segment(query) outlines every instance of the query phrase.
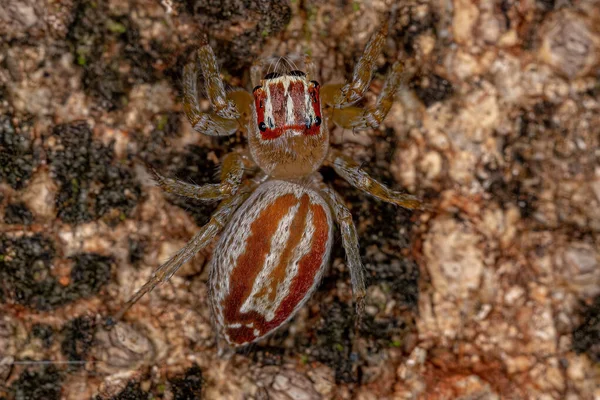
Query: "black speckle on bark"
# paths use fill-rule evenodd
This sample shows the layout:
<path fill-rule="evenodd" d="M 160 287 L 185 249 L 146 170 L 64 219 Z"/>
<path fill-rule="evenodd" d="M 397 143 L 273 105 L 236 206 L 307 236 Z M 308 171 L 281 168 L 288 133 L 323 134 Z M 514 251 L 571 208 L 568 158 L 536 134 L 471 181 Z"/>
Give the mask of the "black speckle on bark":
<path fill-rule="evenodd" d="M 587 353 L 591 360 L 597 363 L 600 362 L 600 296 L 597 296 L 592 304 L 583 311 L 584 321 L 573 333 L 573 349 L 578 353 Z"/>
<path fill-rule="evenodd" d="M 22 203 L 14 203 L 8 205 L 5 210 L 4 221 L 7 224 L 19 224 L 28 225 L 33 222 L 33 215 L 26 205 Z"/>
<path fill-rule="evenodd" d="M 37 371 L 29 370 L 25 370 L 11 386 L 11 390 L 14 394 L 14 398 L 20 400 L 32 400 L 37 399 L 52 400 L 56 400 L 60 399 L 62 377 L 59 371 L 53 366 L 48 367 Z"/>
<path fill-rule="evenodd" d="M 75 224 L 95 220 L 114 210 L 109 222 L 117 223 L 126 218 L 138 201 L 141 193 L 141 189 L 129 169 L 115 163 L 112 145 L 106 146 L 93 139 L 90 127 L 84 122 L 77 122 L 69 124 L 54 126 L 53 133 L 60 146 L 58 150 L 49 152 L 50 165 L 60 187 L 57 199 L 58 216 L 65 222 Z"/>
<path fill-rule="evenodd" d="M 110 270 L 113 262 L 111 258 L 91 253 L 81 253 L 70 258 L 75 261 L 71 273 L 71 283 L 67 286 L 62 286 L 52 272 L 55 253 L 53 242 L 41 235 L 12 239 L 0 236 L 0 298 L 4 302 L 12 302 L 34 308 L 43 311 L 47 311 L 82 298 L 91 296 L 98 293 L 103 286 L 110 280 Z"/>
<path fill-rule="evenodd" d="M 83 367 L 82 361 L 85 361 L 89 351 L 94 342 L 95 323 L 90 318 L 84 317 L 80 317 L 68 322 L 64 327 L 62 331 L 63 339 L 61 343 L 61 350 L 68 360 L 74 362 L 68 366 L 70 370 L 79 369 Z"/>
<path fill-rule="evenodd" d="M 176 377 L 170 380 L 171 388 L 174 400 L 187 400 L 202 399 L 203 376 L 200 368 L 198 365 L 194 365 L 186 371 L 183 376 Z"/>

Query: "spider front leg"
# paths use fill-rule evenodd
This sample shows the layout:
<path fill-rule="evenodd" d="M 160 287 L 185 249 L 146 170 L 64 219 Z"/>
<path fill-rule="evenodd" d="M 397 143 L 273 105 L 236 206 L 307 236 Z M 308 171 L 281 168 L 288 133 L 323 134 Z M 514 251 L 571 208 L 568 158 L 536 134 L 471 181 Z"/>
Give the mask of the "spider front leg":
<path fill-rule="evenodd" d="M 151 168 L 153 174 L 156 181 L 163 190 L 169 193 L 197 200 L 222 200 L 235 194 L 241 184 L 245 169 L 252 165 L 248 157 L 238 153 L 233 152 L 226 155 L 223 159 L 221 173 L 221 182 L 217 184 L 208 184 L 200 186 L 169 178 L 162 176 L 155 170 Z"/>
<path fill-rule="evenodd" d="M 226 98 L 224 85 L 219 73 L 218 64 L 214 53 L 208 44 L 204 44 L 198 51 L 197 56 L 201 66 L 204 78 L 206 91 L 210 102 L 216 114 L 223 118 L 234 119 L 240 116 L 234 103 Z"/>
<path fill-rule="evenodd" d="M 246 190 L 239 193 L 222 202 L 212 216 L 209 222 L 201 228 L 199 232 L 180 250 L 172 257 L 156 269 L 149 280 L 128 300 L 114 316 L 109 318 L 106 325 L 110 327 L 120 320 L 129 309 L 147 293 L 154 289 L 159 284 L 168 281 L 171 277 L 182 265 L 188 261 L 199 251 L 206 247 L 221 231 L 229 221 L 237 209 L 249 196 L 251 190 Z"/>
<path fill-rule="evenodd" d="M 395 95 L 402 81 L 403 64 L 396 60 L 387 76 L 380 94 L 374 107 L 366 109 L 361 107 L 351 106 L 340 108 L 331 108 L 328 112 L 331 119 L 339 126 L 343 128 L 356 130 L 372 128 L 377 128 L 383 121 L 387 115 L 393 103 Z"/>
<path fill-rule="evenodd" d="M 386 186 L 371 177 L 362 170 L 361 166 L 348 157 L 333 149 L 328 156 L 328 161 L 333 167 L 337 174 L 343 178 L 353 186 L 364 191 L 369 194 L 383 201 L 395 204 L 408 209 L 426 209 L 426 207 L 417 197 L 407 194 L 397 192 L 390 189 Z"/>
<path fill-rule="evenodd" d="M 205 44 L 198 51 L 198 61 L 203 72 L 206 92 L 210 103 L 214 111 L 202 112 L 198 101 L 197 70 L 196 63 L 190 63 L 184 67 L 183 77 L 184 99 L 184 110 L 188 119 L 195 130 L 201 133 L 213 136 L 226 136 L 235 133 L 240 125 L 244 127 L 250 115 L 253 98 L 249 93 L 239 90 L 226 94 L 223 82 L 220 76 L 217 62 L 213 52 L 209 45 Z"/>
<path fill-rule="evenodd" d="M 366 293 L 363 267 L 360 255 L 357 230 L 353 222 L 352 215 L 337 192 L 328 186 L 323 185 L 321 192 L 329 206 L 333 211 L 336 221 L 340 227 L 343 246 L 346 253 L 347 260 L 347 264 L 350 274 L 353 293 L 355 299 L 357 315 L 356 326 L 360 326 L 361 317 L 364 310 L 364 300 Z"/>
<path fill-rule="evenodd" d="M 361 57 L 357 63 L 353 72 L 352 81 L 344 85 L 340 84 L 324 85 L 320 91 L 321 102 L 335 108 L 344 108 L 353 104 L 360 100 L 364 95 L 370 84 L 375 63 L 384 45 L 388 29 L 387 22 L 369 41 Z"/>

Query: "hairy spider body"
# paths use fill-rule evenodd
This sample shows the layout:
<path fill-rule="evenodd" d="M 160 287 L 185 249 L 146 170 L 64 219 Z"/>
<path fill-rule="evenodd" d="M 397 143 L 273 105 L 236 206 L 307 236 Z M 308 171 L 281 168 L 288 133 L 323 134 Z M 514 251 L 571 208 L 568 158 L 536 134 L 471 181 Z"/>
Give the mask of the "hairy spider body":
<path fill-rule="evenodd" d="M 320 85 L 310 78 L 311 62 L 306 59 L 306 73 L 298 70 L 270 73 L 259 80 L 260 65 L 254 66 L 251 73 L 255 87 L 252 94 L 244 91 L 225 92 L 212 49 L 206 44 L 197 52 L 212 110 L 204 113 L 199 107 L 196 64 L 188 64 L 184 71 L 184 111 L 195 130 L 208 135 L 230 135 L 241 129 L 247 133 L 249 152 L 231 152 L 222 160 L 221 183 L 198 186 L 164 177 L 153 171 L 159 185 L 167 192 L 202 200 L 222 200 L 209 222 L 175 255 L 155 271 L 151 278 L 124 306 L 115 316 L 117 320 L 146 293 L 172 276 L 180 266 L 220 234 L 210 265 L 210 303 L 219 336 L 234 347 L 254 342 L 272 333 L 295 315 L 317 287 L 328 265 L 332 246 L 334 221 L 339 224 L 359 319 L 362 311 L 365 287 L 357 233 L 350 213 L 337 193 L 322 182 L 318 169 L 326 163 L 351 184 L 379 199 L 408 208 L 420 208 L 421 204 L 415 197 L 393 191 L 372 178 L 354 161 L 329 147 L 328 120 L 344 128 L 361 129 L 376 127 L 382 122 L 390 108 L 400 82 L 401 62 L 394 63 L 374 107 L 365 109 L 353 105 L 363 96 L 369 85 L 375 60 L 382 48 L 387 28 L 385 27 L 372 37 L 354 71 L 352 81 L 344 85 Z"/>

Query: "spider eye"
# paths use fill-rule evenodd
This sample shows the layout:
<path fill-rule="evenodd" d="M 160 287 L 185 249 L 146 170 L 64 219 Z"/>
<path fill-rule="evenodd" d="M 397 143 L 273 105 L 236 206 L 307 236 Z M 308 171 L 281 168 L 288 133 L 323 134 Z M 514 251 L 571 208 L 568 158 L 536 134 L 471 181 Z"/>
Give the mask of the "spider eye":
<path fill-rule="evenodd" d="M 311 82 L 315 88 L 316 88 L 320 86 L 318 82 L 313 80 L 312 82 L 311 80 Z"/>
<path fill-rule="evenodd" d="M 257 91 L 257 90 L 263 88 L 261 87 L 263 86 L 259 85 L 257 86 L 253 89 L 253 93 Z"/>
<path fill-rule="evenodd" d="M 280 77 L 281 75 L 280 73 L 276 72 L 272 72 L 265 75 L 264 80 L 274 79 Z"/>
<path fill-rule="evenodd" d="M 306 75 L 303 71 L 297 70 L 293 70 L 288 73 L 288 75 L 292 76 L 301 77 L 305 77 Z"/>
<path fill-rule="evenodd" d="M 265 123 L 264 122 L 260 122 L 258 125 L 260 131 L 262 132 L 266 131 L 267 127 Z"/>
<path fill-rule="evenodd" d="M 316 126 L 320 126 L 320 125 L 322 121 L 320 117 L 318 116 L 316 116 L 315 119 L 315 124 Z"/>

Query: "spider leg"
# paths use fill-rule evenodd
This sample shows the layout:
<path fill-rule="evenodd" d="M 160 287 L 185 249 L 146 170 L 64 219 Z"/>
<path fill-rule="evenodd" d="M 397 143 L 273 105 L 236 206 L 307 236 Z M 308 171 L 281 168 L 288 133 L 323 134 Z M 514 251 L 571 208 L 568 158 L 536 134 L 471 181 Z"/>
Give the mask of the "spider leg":
<path fill-rule="evenodd" d="M 184 67 L 183 78 L 183 102 L 185 114 L 195 130 L 201 133 L 213 136 L 226 136 L 235 133 L 240 125 L 244 126 L 250 114 L 252 99 L 250 94 L 242 90 L 234 91 L 226 94 L 223 83 L 219 75 L 218 65 L 212 49 L 207 45 L 203 45 L 198 52 L 198 60 L 202 69 L 208 98 L 213 110 L 208 112 L 202 112 L 198 101 L 197 68 L 196 63 L 190 63 Z"/>
<path fill-rule="evenodd" d="M 227 119 L 234 119 L 240 116 L 233 102 L 227 99 L 225 92 L 224 85 L 219 73 L 218 63 L 212 49 L 207 43 L 199 48 L 197 55 L 198 61 L 201 67 L 205 83 L 205 87 L 207 95 L 213 109 L 218 116 Z"/>
<path fill-rule="evenodd" d="M 328 83 L 321 86 L 319 94 L 320 99 L 322 104 L 331 107 L 336 107 L 336 100 L 340 95 L 341 90 L 346 84 L 334 84 Z"/>
<path fill-rule="evenodd" d="M 402 81 L 403 64 L 396 60 L 387 76 L 380 94 L 374 107 L 370 108 L 366 108 L 351 106 L 340 108 L 331 108 L 328 112 L 332 120 L 339 126 L 346 129 L 358 130 L 372 128 L 377 128 L 383 121 L 387 115 L 393 103 L 395 95 Z"/>
<path fill-rule="evenodd" d="M 232 91 L 227 94 L 227 98 L 235 103 L 237 109 L 240 115 L 237 119 L 238 126 L 246 126 L 251 119 L 252 105 L 254 101 L 254 97 L 248 92 L 242 89 L 237 89 Z"/>
<path fill-rule="evenodd" d="M 371 37 L 361 57 L 355 66 L 351 82 L 344 85 L 334 84 L 336 85 L 324 85 L 321 89 L 321 101 L 335 108 L 343 108 L 352 105 L 361 99 L 364 95 L 370 84 L 376 60 L 380 53 L 384 45 L 388 29 L 388 26 L 386 22 L 378 32 Z"/>
<path fill-rule="evenodd" d="M 228 154 L 222 159 L 221 182 L 217 184 L 208 184 L 200 186 L 174 179 L 165 177 L 161 175 L 150 166 L 150 170 L 159 186 L 166 192 L 193 199 L 200 200 L 221 200 L 229 197 L 235 194 L 241 184 L 246 165 L 250 165 L 250 160 L 239 153 L 233 152 Z"/>
<path fill-rule="evenodd" d="M 417 197 L 407 194 L 397 192 L 390 189 L 386 186 L 371 177 L 361 169 L 361 166 L 348 157 L 333 149 L 328 156 L 328 161 L 330 162 L 337 174 L 343 178 L 353 186 L 383 201 L 395 204 L 408 209 L 425 209 L 427 208 Z"/>
<path fill-rule="evenodd" d="M 356 326 L 360 326 L 361 317 L 364 310 L 364 299 L 366 294 L 363 264 L 360 257 L 358 238 L 357 231 L 350 212 L 337 192 L 328 186 L 323 184 L 321 188 L 321 193 L 332 210 L 341 232 L 342 241 L 347 257 L 347 264 L 350 274 L 353 293 L 355 299 L 357 315 Z"/>
<path fill-rule="evenodd" d="M 122 306 L 118 312 L 108 319 L 106 325 L 110 327 L 120 320 L 129 309 L 147 293 L 154 289 L 156 286 L 169 280 L 174 273 L 185 263 L 191 259 L 196 253 L 208 245 L 221 231 L 231 218 L 239 206 L 248 198 L 251 191 L 247 190 L 225 200 L 221 203 L 207 224 L 202 227 L 186 245 L 167 261 L 158 267 L 147 282 Z"/>

